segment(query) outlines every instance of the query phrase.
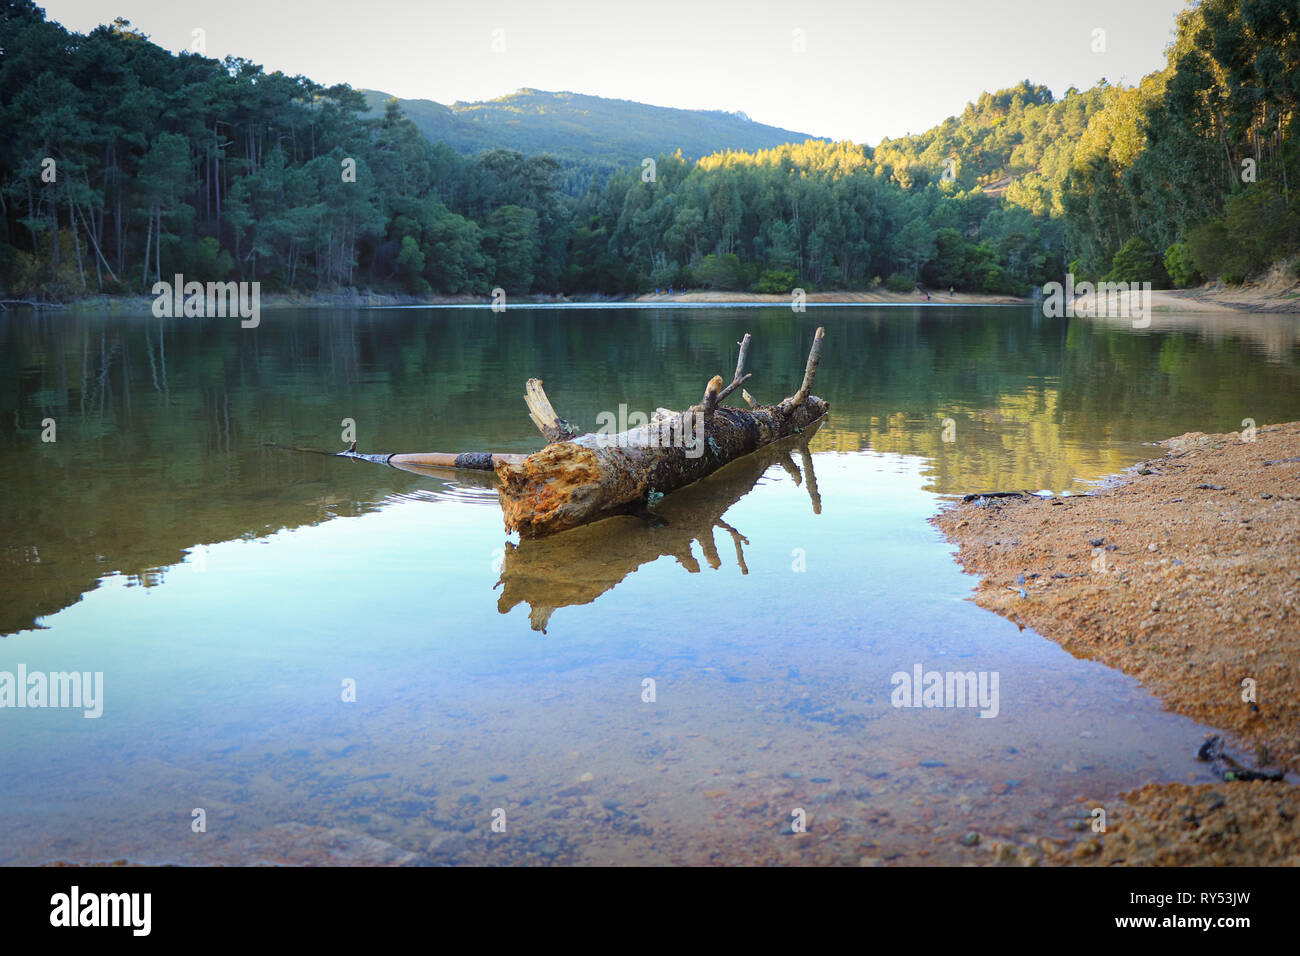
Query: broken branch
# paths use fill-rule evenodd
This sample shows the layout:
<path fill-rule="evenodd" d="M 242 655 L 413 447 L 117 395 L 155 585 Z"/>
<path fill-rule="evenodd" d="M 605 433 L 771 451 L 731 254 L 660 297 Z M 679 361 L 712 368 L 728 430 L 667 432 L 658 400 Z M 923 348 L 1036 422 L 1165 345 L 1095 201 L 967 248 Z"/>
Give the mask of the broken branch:
<path fill-rule="evenodd" d="M 527 380 L 525 400 L 531 418 L 549 443 L 568 441 L 579 435 L 567 422 L 558 416 L 545 393 L 542 380 L 535 378 Z"/>

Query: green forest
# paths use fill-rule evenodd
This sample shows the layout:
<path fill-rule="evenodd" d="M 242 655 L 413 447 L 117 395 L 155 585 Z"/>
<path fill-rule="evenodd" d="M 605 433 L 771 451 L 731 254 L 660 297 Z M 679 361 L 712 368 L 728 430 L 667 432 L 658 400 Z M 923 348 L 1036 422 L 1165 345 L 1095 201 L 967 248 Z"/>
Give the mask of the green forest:
<path fill-rule="evenodd" d="M 1300 176 L 1292 132 L 1300 89 L 1300 0 L 1202 0 L 1181 13 L 1165 67 L 1134 86 L 1099 85 L 1059 97 L 1033 83 L 979 96 L 963 113 L 924 133 L 871 146 L 821 140 L 691 158 L 678 149 L 661 152 L 652 164 L 602 148 L 584 171 L 574 158 L 496 148 L 469 154 L 428 138 L 392 99 L 377 114 L 361 91 L 266 71 L 248 60 L 168 52 L 120 19 L 84 35 L 68 32 L 29 0 L 0 4 L 0 282 L 4 298 L 60 302 L 95 293 L 146 293 L 157 279 L 259 280 L 267 292 L 366 289 L 429 295 L 628 294 L 672 287 L 769 292 L 915 287 L 1020 294 L 1064 276 L 1184 286 L 1211 280 L 1240 284 L 1300 252 L 1300 210 L 1289 195 L 1289 179 Z"/>

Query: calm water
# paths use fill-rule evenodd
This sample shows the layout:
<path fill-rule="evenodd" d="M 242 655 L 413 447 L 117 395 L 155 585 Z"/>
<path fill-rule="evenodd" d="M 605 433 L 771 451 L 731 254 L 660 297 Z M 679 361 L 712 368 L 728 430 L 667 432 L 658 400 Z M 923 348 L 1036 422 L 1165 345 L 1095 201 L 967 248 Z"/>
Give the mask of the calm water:
<path fill-rule="evenodd" d="M 435 309 L 266 313 L 256 331 L 235 322 L 3 315 L 0 335 L 0 671 L 103 671 L 103 717 L 62 709 L 0 709 L 0 863 L 129 858 L 149 862 L 495 862 L 510 863 L 966 861 L 985 858 L 958 841 L 970 829 L 991 840 L 1073 835 L 1082 796 L 1101 799 L 1151 780 L 1204 780 L 1193 753 L 1207 728 L 1170 714 L 1126 676 L 1084 660 L 967 602 L 973 584 L 927 519 L 954 493 L 1017 488 L 1075 491 L 1157 451 L 1142 443 L 1191 430 L 1224 431 L 1300 417 L 1300 333 L 1293 318 L 1156 316 L 1150 327 L 1045 319 L 1029 308 L 853 308 L 781 309 Z M 833 410 L 817 434 L 744 460 L 661 503 L 658 524 L 627 516 L 537 543 L 506 537 L 489 479 L 450 473 L 422 475 L 288 449 L 340 449 L 343 419 L 353 419 L 362 451 L 535 451 L 541 443 L 522 402 L 524 380 L 537 375 L 563 417 L 594 430 L 599 412 L 688 406 L 713 373 L 730 374 L 741 334 L 752 332 L 749 391 L 771 402 L 795 389 L 814 327 L 828 328 L 817 389 Z M 1000 712 L 891 707 L 891 674 L 924 670 L 998 672 Z M 806 812 L 808 834 L 788 834 L 794 809 Z M 206 811 L 207 832 L 192 832 L 193 809 Z M 56 442 L 42 441 L 43 420 L 54 419 Z"/>

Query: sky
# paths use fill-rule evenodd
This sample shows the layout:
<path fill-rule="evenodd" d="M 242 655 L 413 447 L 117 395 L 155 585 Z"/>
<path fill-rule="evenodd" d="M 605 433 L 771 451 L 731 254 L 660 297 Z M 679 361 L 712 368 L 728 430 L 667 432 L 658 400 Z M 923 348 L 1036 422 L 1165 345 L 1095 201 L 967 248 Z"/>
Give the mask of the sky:
<path fill-rule="evenodd" d="M 1071 85 L 1084 89 L 1102 79 L 1131 83 L 1161 67 L 1183 0 L 694 0 L 311 0 L 37 0 L 51 18 L 80 33 L 122 16 L 166 49 L 191 49 L 199 29 L 208 56 L 242 55 L 267 69 L 444 103 L 490 99 L 524 88 L 563 90 L 680 108 L 742 110 L 756 121 L 808 134 L 868 143 L 924 130 L 960 111 L 982 91 L 1006 88 L 1026 79 L 1048 86 L 1058 97 Z"/>

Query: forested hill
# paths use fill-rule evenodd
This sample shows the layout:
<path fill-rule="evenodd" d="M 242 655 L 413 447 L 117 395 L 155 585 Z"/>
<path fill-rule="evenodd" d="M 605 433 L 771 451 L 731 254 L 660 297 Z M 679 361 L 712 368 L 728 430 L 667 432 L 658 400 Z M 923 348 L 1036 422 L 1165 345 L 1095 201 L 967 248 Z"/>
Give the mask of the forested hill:
<path fill-rule="evenodd" d="M 425 99 L 397 99 L 403 112 L 431 141 L 444 143 L 467 155 L 495 148 L 508 148 L 527 155 L 545 152 L 561 160 L 604 168 L 640 163 L 643 158 L 679 151 L 691 159 L 730 149 L 750 151 L 808 140 L 811 135 L 754 122 L 742 113 L 665 108 L 631 101 L 573 93 L 522 89 L 515 93 L 484 102 L 457 102 L 449 106 Z M 374 116 L 382 115 L 390 94 L 366 89 L 366 99 Z"/>
<path fill-rule="evenodd" d="M 94 291 L 139 292 L 178 272 L 199 280 L 258 280 L 268 291 L 355 288 L 453 294 L 628 294 L 672 286 L 786 293 L 789 289 L 935 288 L 1021 294 L 1066 276 L 1185 285 L 1216 277 L 1233 284 L 1283 263 L 1300 279 L 1300 154 L 1300 0 L 1201 0 L 1180 13 L 1165 67 L 1128 87 L 1105 84 L 1059 97 L 1031 82 L 978 96 L 965 111 L 924 133 L 870 147 L 811 139 L 732 116 L 651 107 L 592 97 L 527 91 L 492 103 L 442 107 L 394 100 L 271 71 L 244 59 L 169 53 L 122 19 L 81 36 L 48 19 L 32 0 L 0 1 L 0 299 L 68 299 Z M 656 159 L 656 177 L 642 177 L 643 158 Z"/>

